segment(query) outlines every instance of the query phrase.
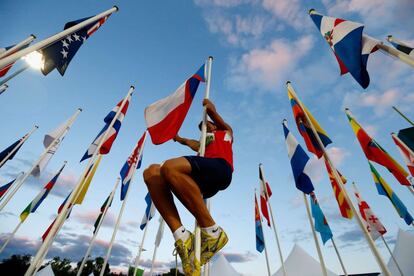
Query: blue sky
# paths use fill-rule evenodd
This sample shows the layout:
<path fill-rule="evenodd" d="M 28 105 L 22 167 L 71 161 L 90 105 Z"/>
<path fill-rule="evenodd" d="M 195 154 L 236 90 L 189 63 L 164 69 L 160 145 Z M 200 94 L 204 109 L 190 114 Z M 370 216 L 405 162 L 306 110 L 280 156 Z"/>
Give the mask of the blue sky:
<path fill-rule="evenodd" d="M 156 100 L 170 94 L 187 78 L 194 73 L 209 55 L 214 56 L 211 97 L 219 111 L 234 129 L 234 148 L 235 170 L 231 186 L 212 199 L 212 214 L 228 233 L 230 241 L 223 251 L 238 271 L 248 275 L 264 275 L 266 270 L 264 255 L 255 251 L 253 191 L 258 185 L 258 164 L 263 162 L 266 176 L 273 190 L 272 202 L 285 259 L 296 241 L 317 259 L 301 195 L 295 188 L 280 122 L 287 117 L 292 132 L 303 142 L 294 125 L 284 83 L 289 79 L 299 95 L 333 140 L 330 151 L 337 166 L 348 179 L 357 183 L 362 194 L 380 218 L 388 231 L 386 238 L 392 244 L 399 228 L 409 230 L 385 197 L 378 196 L 371 177 L 368 165 L 343 112 L 344 107 L 349 107 L 359 121 L 392 156 L 403 162 L 389 134 L 409 125 L 390 108 L 395 105 L 412 118 L 414 74 L 409 66 L 378 52 L 369 57 L 370 87 L 365 91 L 348 75 L 341 77 L 335 59 L 307 14 L 311 7 L 323 13 L 365 23 L 365 33 L 382 40 L 389 34 L 408 42 L 414 42 L 412 32 L 414 5 L 407 0 L 397 2 L 389 0 L 372 1 L 226 0 L 164 1 L 137 2 L 129 1 L 5 1 L 1 5 L 0 46 L 7 46 L 23 39 L 33 32 L 40 40 L 60 31 L 66 22 L 99 13 L 117 4 L 120 9 L 80 49 L 62 78 L 55 70 L 46 77 L 32 69 L 9 82 L 10 89 L 1 96 L 0 122 L 4 130 L 0 138 L 1 148 L 6 147 L 36 124 L 40 126 L 14 159 L 0 170 L 0 183 L 7 182 L 20 171 L 28 168 L 41 152 L 43 136 L 74 113 L 77 107 L 83 107 L 83 111 L 40 179 L 29 179 L 1 214 L 0 234 L 12 231 L 20 213 L 66 159 L 68 164 L 52 195 L 26 221 L 1 257 L 6 257 L 14 253 L 34 253 L 39 245 L 40 237 L 52 220 L 58 207 L 84 168 L 78 161 L 103 125 L 103 118 L 126 93 L 130 85 L 135 85 L 136 91 L 118 137 L 110 153 L 104 157 L 83 205 L 76 207 L 54 245 L 49 257 L 59 255 L 78 260 L 83 256 L 100 206 L 112 188 L 122 166 L 145 128 L 143 113 L 145 107 Z M 324 166 L 312 159 L 312 177 L 321 206 L 329 222 L 349 273 L 380 271 L 355 222 L 341 219 Z M 140 169 L 133 184 L 110 264 L 121 270 L 132 262 L 143 233 L 138 229 L 145 207 L 144 198 L 146 190 Z M 142 167 L 170 158 L 191 153 L 188 149 L 171 142 L 156 147 L 147 140 Z M 202 84 L 180 132 L 182 136 L 197 138 L 199 134 L 197 127 L 202 111 L 201 104 L 204 88 Z M 100 234 L 94 255 L 102 253 L 110 238 L 112 226 L 121 204 L 116 199 Z M 158 254 L 159 267 L 162 271 L 173 264 L 173 238 L 166 232 Z M 376 166 L 410 211 L 414 212 L 412 196 L 385 169 Z M 280 265 L 272 230 L 264 227 L 273 273 Z M 146 266 L 150 263 L 157 226 L 156 219 L 150 226 L 143 256 Z M 329 241 L 323 250 L 328 268 L 338 273 L 342 272 Z M 179 205 L 185 226 L 191 229 L 195 220 Z M 388 254 L 378 241 L 383 258 L 388 260 Z M 24 65 L 19 61 L 14 70 Z"/>

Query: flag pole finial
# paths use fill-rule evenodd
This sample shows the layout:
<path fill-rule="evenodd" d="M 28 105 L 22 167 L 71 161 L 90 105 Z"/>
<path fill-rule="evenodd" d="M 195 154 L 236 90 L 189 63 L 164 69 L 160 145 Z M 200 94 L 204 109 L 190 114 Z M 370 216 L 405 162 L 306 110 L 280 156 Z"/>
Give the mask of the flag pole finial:
<path fill-rule="evenodd" d="M 34 38 L 32 39 L 36 39 L 36 36 L 33 34 L 29 35 Z"/>
<path fill-rule="evenodd" d="M 287 82 L 286 80 L 286 85 L 292 84 L 290 83 L 292 82 L 288 80 Z"/>
<path fill-rule="evenodd" d="M 213 60 L 214 59 L 213 56 L 209 56 L 208 58 Z"/>
<path fill-rule="evenodd" d="M 35 125 L 34 128 L 38 129 L 40 127 L 37 125 Z"/>
<path fill-rule="evenodd" d="M 81 113 L 83 110 L 80 106 L 78 109 Z"/>
<path fill-rule="evenodd" d="M 133 85 L 132 85 L 129 87 L 135 90 L 135 86 Z"/>
<path fill-rule="evenodd" d="M 118 11 L 119 11 L 119 7 L 116 5 L 112 6 L 117 9 L 115 10 Z"/>
<path fill-rule="evenodd" d="M 309 10 L 309 14 L 313 14 L 317 12 L 316 11 L 314 8 L 312 8 Z"/>

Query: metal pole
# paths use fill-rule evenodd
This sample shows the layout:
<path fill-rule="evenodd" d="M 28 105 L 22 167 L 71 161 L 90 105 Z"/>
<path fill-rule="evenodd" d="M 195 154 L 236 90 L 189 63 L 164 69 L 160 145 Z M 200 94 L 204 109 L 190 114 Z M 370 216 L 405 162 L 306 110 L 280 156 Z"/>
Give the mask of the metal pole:
<path fill-rule="evenodd" d="M 93 235 L 88 248 L 82 261 L 77 273 L 77 276 L 80 276 L 83 270 L 85 264 L 89 255 L 96 238 L 99 232 L 101 226 L 109 208 L 109 206 L 112 201 L 117 187 L 120 181 L 120 180 L 119 176 L 116 181 L 113 189 L 110 194 L 109 198 L 108 203 L 105 207 L 103 212 L 102 215 L 101 219 L 98 224 L 95 232 Z"/>
<path fill-rule="evenodd" d="M 7 84 L 3 84 L 5 85 L 0 86 L 0 95 L 4 93 L 7 89 L 9 86 Z"/>
<path fill-rule="evenodd" d="M 372 238 L 365 227 L 360 216 L 352 202 L 346 190 L 343 182 L 332 162 L 315 128 L 309 118 L 308 113 L 304 112 L 305 117 L 308 122 L 320 148 L 322 149 L 324 157 L 332 171 L 333 175 L 343 191 L 344 191 L 344 197 L 350 206 L 352 210 L 355 215 L 356 220 L 360 228 L 363 232 L 366 239 L 373 254 L 384 275 L 387 276 L 391 276 L 391 275 L 386 265 L 378 251 Z M 303 106 L 300 100 L 297 96 L 290 83 L 288 80 L 287 85 L 288 89 L 292 92 L 296 99 L 299 105 L 303 110 Z"/>
<path fill-rule="evenodd" d="M 54 35 L 33 45 L 19 51 L 1 59 L 0 60 L 0 69 L 14 62 L 20 58 L 32 52 L 37 51 L 43 48 L 60 40 L 70 34 L 77 31 L 86 26 L 101 18 L 109 15 L 117 11 L 119 7 L 115 6 L 108 10 L 90 18 L 61 32 Z"/>
<path fill-rule="evenodd" d="M 414 126 L 414 122 L 412 121 L 407 117 L 398 109 L 396 108 L 398 107 L 392 106 L 393 109 L 398 113 L 408 122 L 413 126 Z"/>
<path fill-rule="evenodd" d="M 20 227 L 22 225 L 23 221 L 20 221 L 13 231 L 9 236 L 6 241 L 0 249 L 0 254 L 3 251 L 10 241 L 14 236 L 17 231 Z"/>
<path fill-rule="evenodd" d="M 134 274 L 132 275 L 136 275 L 138 268 L 138 264 L 139 266 L 141 256 L 143 249 L 145 240 L 148 227 L 149 221 L 147 221 L 144 231 L 141 243 L 139 246 L 139 249 L 137 255 L 135 259 L 134 266 Z"/>
<path fill-rule="evenodd" d="M 338 249 L 334 241 L 334 239 L 332 236 L 331 240 L 337 256 L 343 271 L 345 276 L 348 276 L 348 274 L 345 267 L 342 259 Z"/>
<path fill-rule="evenodd" d="M 31 134 L 39 128 L 39 126 L 35 125 L 28 133 L 23 136 L 23 138 L 9 154 L 0 162 L 0 167 L 2 167 L 6 161 L 10 158 L 11 155 L 15 153 L 18 149 L 31 135 Z"/>
<path fill-rule="evenodd" d="M 380 235 L 380 236 L 386 247 L 398 270 L 401 275 L 401 276 L 405 276 L 404 275 L 397 261 L 388 245 L 386 241 L 382 235 Z"/>
<path fill-rule="evenodd" d="M 45 239 L 47 242 L 42 244 L 28 269 L 25 274 L 25 276 L 31 276 L 37 263 L 43 261 L 43 254 L 48 248 L 48 242 L 56 236 L 59 231 L 60 227 L 64 222 L 68 213 L 68 208 L 71 203 L 78 198 L 81 191 L 83 187 L 83 180 L 88 170 L 86 169 L 79 178 L 77 183 L 75 187 L 69 197 L 67 201 L 63 207 L 61 212 L 56 219 L 56 225 L 53 225 L 49 233 Z M 127 100 L 134 90 L 134 86 L 131 86 L 120 107 L 108 127 L 108 130 L 112 129 L 114 124 L 122 110 Z M 95 150 L 95 151 L 90 159 L 86 168 L 87 168 L 89 168 L 99 154 L 99 150 L 102 145 L 105 141 L 108 135 L 108 131 L 106 131 Z"/>
<path fill-rule="evenodd" d="M 266 200 L 268 203 L 270 213 L 272 222 L 272 225 L 274 232 L 277 244 L 279 255 L 281 263 L 282 271 L 284 276 L 288 276 L 287 275 L 283 259 L 282 250 L 281 252 L 281 247 L 277 232 L 274 216 L 273 214 L 271 205 L 269 201 L 269 197 L 266 185 L 266 182 L 263 169 L 263 165 L 261 164 L 259 164 L 259 169 L 261 172 L 263 179 L 264 183 L 260 183 L 262 184 L 265 192 Z"/>
<path fill-rule="evenodd" d="M 315 243 L 322 270 L 322 274 L 325 276 L 327 276 L 327 272 L 321 249 L 320 247 L 319 240 L 318 240 L 312 219 L 311 212 L 309 206 L 308 200 L 305 193 L 303 193 L 304 202 L 305 204 L 308 217 L 312 232 Z"/>
<path fill-rule="evenodd" d="M 36 36 L 32 34 L 24 40 L 15 45 L 9 49 L 2 53 L 0 53 L 0 59 L 1 59 L 13 53 L 17 50 L 26 45 L 30 44 L 36 37 Z"/>
<path fill-rule="evenodd" d="M 12 73 L 12 74 L 1 81 L 0 82 L 0 86 L 1 86 L 5 85 L 8 81 L 12 79 L 18 75 L 23 72 L 30 67 L 30 66 L 26 64 L 25 66 L 15 72 Z"/>
<path fill-rule="evenodd" d="M 382 43 L 380 43 L 376 45 L 381 51 L 382 52 L 391 55 L 405 63 L 413 67 L 414 67 L 414 59 L 408 55 L 394 48 L 389 46 Z"/>
<path fill-rule="evenodd" d="M 66 131 L 70 129 L 71 126 L 74 122 L 82 110 L 82 109 L 78 108 L 74 115 L 72 116 L 70 121 L 68 123 L 65 128 L 61 130 L 61 131 L 50 144 L 43 152 L 38 159 L 32 166 L 30 170 L 28 170 L 18 182 L 13 183 L 12 187 L 10 187 L 10 191 L 4 199 L 0 204 L 0 212 L 4 208 L 11 199 L 20 188 L 28 177 L 30 176 L 32 172 L 40 162 L 49 152 L 49 150 L 58 145 L 61 141 L 61 137 Z"/>

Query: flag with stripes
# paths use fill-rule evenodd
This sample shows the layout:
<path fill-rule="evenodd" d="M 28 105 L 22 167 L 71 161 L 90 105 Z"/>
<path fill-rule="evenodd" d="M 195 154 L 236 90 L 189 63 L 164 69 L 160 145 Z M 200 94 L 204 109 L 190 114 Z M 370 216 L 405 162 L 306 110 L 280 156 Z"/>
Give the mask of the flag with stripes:
<path fill-rule="evenodd" d="M 266 191 L 269 198 L 272 194 L 272 192 L 268 183 L 264 178 L 261 163 L 259 166 L 260 191 L 260 203 L 261 211 L 263 215 L 266 219 L 267 220 L 267 224 L 270 228 L 270 220 L 268 208 L 268 199 L 267 201 Z"/>
<path fill-rule="evenodd" d="M 402 156 L 411 175 L 412 176 L 414 176 L 414 153 L 398 136 L 393 133 L 392 134 L 392 138 Z"/>
<path fill-rule="evenodd" d="M 259 210 L 259 208 L 256 196 L 255 194 L 255 223 L 256 243 L 256 250 L 262 253 L 265 247 L 263 231 L 262 227 L 261 218 Z"/>
<path fill-rule="evenodd" d="M 1 152 L 0 153 L 0 162 L 4 161 L 12 160 L 19 150 L 23 144 L 23 142 L 20 146 L 19 143 L 26 138 L 29 133 L 28 133 L 23 136 L 23 137 L 16 141 L 11 145 L 5 149 Z M 4 162 L 0 167 L 1 168 L 6 162 Z M 12 154 L 9 153 L 13 152 Z M 7 159 L 7 160 L 4 159 L 8 158 Z M 14 149 L 14 152 L 13 151 Z"/>
<path fill-rule="evenodd" d="M 148 222 L 152 219 L 155 214 L 156 210 L 155 206 L 152 202 L 152 200 L 149 193 L 147 193 L 145 197 L 145 201 L 147 205 L 146 208 L 145 212 L 140 225 L 140 229 L 143 230 L 146 226 Z"/>
<path fill-rule="evenodd" d="M 97 230 L 98 225 L 99 225 L 101 220 L 103 219 L 103 215 L 106 209 L 110 207 L 112 203 L 113 197 L 111 199 L 111 197 L 112 192 L 106 199 L 102 206 L 101 206 L 99 215 L 94 224 L 94 229 L 93 234 L 95 234 Z"/>

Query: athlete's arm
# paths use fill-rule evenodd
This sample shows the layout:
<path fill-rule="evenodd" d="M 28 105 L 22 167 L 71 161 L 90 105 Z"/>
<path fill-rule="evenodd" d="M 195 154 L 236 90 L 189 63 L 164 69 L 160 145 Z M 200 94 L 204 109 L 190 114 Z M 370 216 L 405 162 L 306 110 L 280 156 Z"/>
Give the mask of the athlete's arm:
<path fill-rule="evenodd" d="M 184 138 L 179 136 L 180 135 L 176 135 L 173 139 L 175 141 L 180 143 L 181 144 L 189 147 L 196 152 L 198 152 L 200 145 L 199 141 L 191 139 Z"/>
<path fill-rule="evenodd" d="M 215 106 L 214 105 L 210 100 L 206 99 L 204 99 L 203 102 L 203 106 L 207 107 L 206 108 L 207 113 L 212 120 L 215 124 L 219 130 L 223 130 L 227 131 L 232 135 L 233 135 L 233 131 L 230 125 L 226 123 L 216 110 Z"/>

